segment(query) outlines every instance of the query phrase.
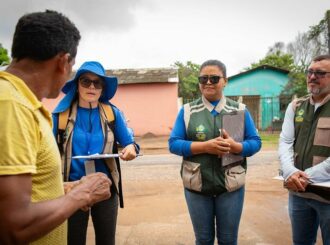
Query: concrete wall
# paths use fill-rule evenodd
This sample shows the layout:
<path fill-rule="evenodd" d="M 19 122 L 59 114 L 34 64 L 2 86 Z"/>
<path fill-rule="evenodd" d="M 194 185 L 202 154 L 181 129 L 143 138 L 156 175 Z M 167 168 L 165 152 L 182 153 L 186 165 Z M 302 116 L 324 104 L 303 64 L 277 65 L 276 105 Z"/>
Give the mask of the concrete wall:
<path fill-rule="evenodd" d="M 64 96 L 64 94 L 62 93 L 55 99 L 46 99 L 42 100 L 43 105 L 51 112 L 53 111 L 59 102 Z"/>
<path fill-rule="evenodd" d="M 141 136 L 148 133 L 151 133 L 155 135 L 169 135 L 178 112 L 178 83 L 146 83 L 142 84 L 120 84 L 115 95 L 111 102 L 119 108 L 124 114 L 128 122 L 128 126 L 132 128 L 136 136 Z M 47 99 L 42 102 L 48 110 L 51 111 L 55 108 L 58 102 L 63 97 L 63 93 L 56 99 Z"/>
<path fill-rule="evenodd" d="M 151 83 L 147 84 L 134 84 L 120 85 L 115 96 L 111 101 L 114 104 L 121 109 L 124 113 L 129 125 L 134 131 L 135 135 L 140 136 L 149 133 L 156 135 L 169 135 L 178 112 L 178 106 L 177 102 L 178 96 L 178 83 Z"/>

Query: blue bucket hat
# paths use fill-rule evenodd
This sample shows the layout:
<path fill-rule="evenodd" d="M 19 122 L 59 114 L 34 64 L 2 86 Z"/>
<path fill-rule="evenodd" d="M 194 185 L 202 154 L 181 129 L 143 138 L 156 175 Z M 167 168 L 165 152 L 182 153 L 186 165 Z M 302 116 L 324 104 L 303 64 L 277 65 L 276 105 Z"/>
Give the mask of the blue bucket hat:
<path fill-rule="evenodd" d="M 117 77 L 111 76 L 106 76 L 106 73 L 103 67 L 99 62 L 93 61 L 88 61 L 84 63 L 83 63 L 76 73 L 73 79 L 68 81 L 62 89 L 62 91 L 66 94 L 72 93 L 72 91 L 76 92 L 77 88 L 77 81 L 79 77 L 83 74 L 88 72 L 93 73 L 103 78 L 105 85 L 103 89 L 102 94 L 99 100 L 104 103 L 108 102 L 115 94 L 117 89 L 118 83 Z"/>

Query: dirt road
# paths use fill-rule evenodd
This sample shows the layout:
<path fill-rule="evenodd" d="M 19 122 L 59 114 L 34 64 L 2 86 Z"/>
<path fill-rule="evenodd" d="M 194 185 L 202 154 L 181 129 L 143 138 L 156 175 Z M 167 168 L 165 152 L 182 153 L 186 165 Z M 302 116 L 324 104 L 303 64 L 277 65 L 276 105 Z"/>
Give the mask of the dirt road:
<path fill-rule="evenodd" d="M 191 223 L 184 198 L 182 184 L 179 174 L 180 158 L 170 154 L 150 156 L 146 155 L 131 162 L 123 162 L 122 167 L 125 208 L 119 210 L 116 241 L 118 245 L 187 245 L 194 244 L 194 237 Z M 245 201 L 239 233 L 239 244 L 248 245 L 260 244 L 258 245 L 275 244 L 285 245 L 291 243 L 291 233 L 290 224 L 287 212 L 287 191 L 282 188 L 282 182 L 272 179 L 278 172 L 277 151 L 262 151 L 248 161 L 248 168 Z M 94 232 L 91 224 L 88 231 L 88 244 L 94 244 Z M 319 235 L 317 244 L 321 244 Z"/>

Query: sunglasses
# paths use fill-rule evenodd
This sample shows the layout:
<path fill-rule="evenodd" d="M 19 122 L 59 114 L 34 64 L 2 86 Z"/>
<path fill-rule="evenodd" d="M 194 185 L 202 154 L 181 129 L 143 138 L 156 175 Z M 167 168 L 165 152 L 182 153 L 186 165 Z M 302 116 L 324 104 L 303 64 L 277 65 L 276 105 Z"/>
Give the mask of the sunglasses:
<path fill-rule="evenodd" d="M 329 74 L 330 72 L 322 71 L 316 71 L 310 70 L 306 70 L 307 77 L 309 78 L 314 74 L 315 77 L 318 78 L 324 78 L 328 72 Z"/>
<path fill-rule="evenodd" d="M 104 81 L 100 79 L 96 80 L 92 80 L 88 78 L 84 77 L 80 77 L 79 79 L 79 83 L 80 83 L 82 87 L 87 88 L 89 88 L 93 82 L 93 84 L 95 89 L 102 89 L 104 86 Z"/>
<path fill-rule="evenodd" d="M 204 76 L 200 76 L 199 75 L 198 80 L 200 84 L 205 84 L 203 85 L 207 84 L 207 83 L 209 80 L 211 84 L 216 84 L 221 80 L 219 79 L 223 78 L 222 76 L 210 75 L 211 76 L 205 75 Z"/>

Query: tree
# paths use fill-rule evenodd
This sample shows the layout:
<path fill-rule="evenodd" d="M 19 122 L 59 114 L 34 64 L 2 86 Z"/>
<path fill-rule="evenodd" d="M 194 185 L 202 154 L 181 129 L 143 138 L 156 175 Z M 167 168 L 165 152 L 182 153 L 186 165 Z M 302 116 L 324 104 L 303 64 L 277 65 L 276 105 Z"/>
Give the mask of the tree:
<path fill-rule="evenodd" d="M 283 90 L 282 94 L 291 95 L 295 94 L 299 96 L 305 95 L 307 93 L 305 72 L 310 64 L 313 58 L 321 54 L 330 53 L 330 10 L 327 10 L 324 17 L 317 25 L 311 26 L 308 32 L 304 33 L 298 33 L 294 41 L 286 45 L 282 42 L 277 42 L 271 47 L 269 49 L 266 56 L 257 63 L 253 63 L 249 69 L 251 69 L 261 65 L 269 65 L 288 70 L 290 71 L 289 76 L 289 82 Z"/>
<path fill-rule="evenodd" d="M 307 33 L 298 33 L 298 34 L 293 42 L 289 43 L 287 46 L 287 52 L 293 56 L 295 65 L 301 67 L 302 70 L 306 70 L 314 57 L 320 54 L 320 50 L 318 42 L 313 39 L 310 39 L 309 34 Z"/>
<path fill-rule="evenodd" d="M 194 63 L 190 61 L 187 61 L 186 64 L 178 61 L 174 63 L 174 67 L 178 68 L 179 82 L 179 97 L 181 97 L 185 100 L 189 99 L 193 99 L 199 96 L 201 94 L 200 93 L 198 85 L 198 77 L 199 73 L 200 65 Z"/>
<path fill-rule="evenodd" d="M 269 49 L 267 53 L 267 55 L 281 53 L 283 53 L 285 48 L 285 44 L 282 42 L 276 42 L 273 46 L 269 47 Z"/>
<path fill-rule="evenodd" d="M 0 66 L 8 65 L 10 60 L 8 54 L 7 50 L 4 47 L 3 49 L 1 42 L 0 45 Z"/>
<path fill-rule="evenodd" d="M 313 58 L 321 54 L 330 53 L 330 10 L 327 10 L 325 16 L 317 25 L 311 26 L 308 32 L 304 33 L 298 33 L 298 34 L 294 42 L 289 43 L 287 46 L 287 52 L 293 56 L 295 65 L 294 70 L 291 70 L 289 77 L 289 82 L 283 91 L 283 93 L 290 94 L 296 94 L 298 97 L 307 94 L 306 80 L 306 76 L 304 72 L 310 64 Z"/>
<path fill-rule="evenodd" d="M 250 68 L 247 69 L 247 70 L 255 68 L 262 65 L 267 65 L 291 71 L 291 70 L 295 69 L 293 56 L 290 54 L 284 53 L 280 50 L 272 47 L 269 50 L 267 55 L 256 63 L 252 63 Z"/>
<path fill-rule="evenodd" d="M 309 32 L 308 32 L 310 41 L 311 40 L 313 40 L 318 44 L 319 54 L 326 53 L 326 52 L 330 53 L 330 10 L 327 10 L 324 17 L 317 25 L 311 26 Z"/>
<path fill-rule="evenodd" d="M 307 94 L 306 75 L 304 72 L 299 72 L 293 71 L 289 73 L 289 80 L 285 87 L 284 88 L 281 93 L 281 95 L 288 96 L 296 95 L 297 97 L 301 97 Z"/>
<path fill-rule="evenodd" d="M 302 70 L 306 70 L 311 62 L 313 58 L 319 55 L 327 53 L 327 44 L 330 53 L 330 37 L 329 39 L 330 31 L 330 10 L 328 10 L 324 18 L 316 25 L 310 27 L 309 31 L 302 33 L 298 33 L 294 41 L 288 44 L 285 51 L 293 56 L 295 65 L 300 67 Z"/>

